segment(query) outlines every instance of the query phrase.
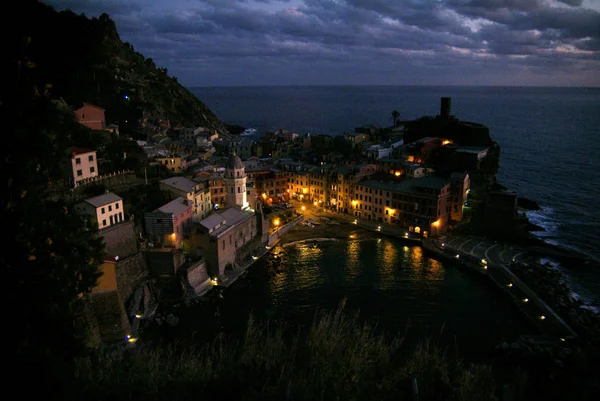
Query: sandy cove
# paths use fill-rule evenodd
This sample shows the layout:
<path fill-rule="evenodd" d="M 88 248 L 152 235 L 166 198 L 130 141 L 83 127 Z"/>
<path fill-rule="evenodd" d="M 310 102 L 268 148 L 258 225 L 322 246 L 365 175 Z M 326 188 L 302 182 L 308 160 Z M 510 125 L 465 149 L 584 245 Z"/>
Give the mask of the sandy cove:
<path fill-rule="evenodd" d="M 332 223 L 321 222 L 321 224 L 310 227 L 299 224 L 283 236 L 278 244 L 279 245 L 300 241 L 312 239 L 323 238 L 350 239 L 367 239 L 376 237 L 376 233 L 368 231 L 346 221 L 331 219 Z"/>

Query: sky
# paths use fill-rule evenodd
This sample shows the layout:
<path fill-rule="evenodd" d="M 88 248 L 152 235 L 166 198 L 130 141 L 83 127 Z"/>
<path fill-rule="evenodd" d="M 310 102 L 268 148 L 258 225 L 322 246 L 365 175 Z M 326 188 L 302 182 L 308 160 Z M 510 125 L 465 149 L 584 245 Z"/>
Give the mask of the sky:
<path fill-rule="evenodd" d="M 122 40 L 131 43 L 137 51 L 150 58 L 160 67 L 165 67 L 186 86 L 341 85 L 489 85 L 522 86 L 600 86 L 600 0 L 168 0 L 45 0 L 59 10 L 68 9 L 94 18 L 105 12 L 115 21 Z"/>

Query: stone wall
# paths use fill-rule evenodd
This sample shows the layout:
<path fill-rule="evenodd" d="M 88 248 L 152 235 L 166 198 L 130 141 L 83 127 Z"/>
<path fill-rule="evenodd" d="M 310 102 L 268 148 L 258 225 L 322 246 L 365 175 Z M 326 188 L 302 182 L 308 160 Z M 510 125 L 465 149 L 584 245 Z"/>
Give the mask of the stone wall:
<path fill-rule="evenodd" d="M 149 277 L 149 272 L 144 255 L 141 251 L 129 257 L 116 262 L 117 288 L 123 302 L 127 302 L 139 284 Z"/>
<path fill-rule="evenodd" d="M 268 245 L 271 246 L 274 242 L 293 228 L 300 222 L 305 218 L 303 216 L 299 216 L 294 220 L 283 226 L 274 233 L 269 236 Z"/>
<path fill-rule="evenodd" d="M 137 241 L 133 223 L 131 222 L 123 222 L 107 228 L 100 230 L 99 235 L 104 238 L 105 246 L 105 253 L 109 255 L 119 256 L 119 258 L 126 258 L 138 252 Z"/>
<path fill-rule="evenodd" d="M 185 261 L 185 256 L 181 250 L 168 248 L 149 248 L 146 254 L 149 269 L 154 276 L 165 275 L 174 276 L 179 268 Z"/>
<path fill-rule="evenodd" d="M 106 291 L 92 294 L 88 297 L 87 301 L 97 322 L 101 341 L 102 343 L 107 344 L 121 343 L 126 341 L 126 336 L 131 333 L 131 326 L 126 313 L 118 291 Z"/>
<path fill-rule="evenodd" d="M 135 182 L 136 177 L 134 171 L 129 170 L 106 174 L 77 182 L 78 183 L 76 188 L 74 188 L 73 193 L 76 198 L 81 197 L 88 185 L 103 185 L 107 190 L 111 190 L 119 186 Z"/>
<path fill-rule="evenodd" d="M 197 294 L 205 287 L 210 284 L 210 278 L 207 269 L 206 264 L 204 258 L 198 262 L 187 269 L 187 281 Z"/>

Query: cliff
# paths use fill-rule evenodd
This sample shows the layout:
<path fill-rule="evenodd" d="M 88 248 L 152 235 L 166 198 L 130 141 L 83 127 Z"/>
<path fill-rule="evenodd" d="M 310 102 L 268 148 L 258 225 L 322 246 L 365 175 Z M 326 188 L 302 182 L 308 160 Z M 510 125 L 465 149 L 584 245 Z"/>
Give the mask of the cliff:
<path fill-rule="evenodd" d="M 85 101 L 100 106 L 106 110 L 107 123 L 118 123 L 122 129 L 134 128 L 141 117 L 171 120 L 171 126 L 179 124 L 186 126 L 203 126 L 223 132 L 227 129 L 206 106 L 168 74 L 167 69 L 157 67 L 152 60 L 135 51 L 132 45 L 121 40 L 114 22 L 104 13 L 98 18 L 91 18 L 68 11 L 58 12 L 51 7 L 34 0 L 19 1 L 10 14 L 11 26 L 15 27 L 9 34 L 14 37 L 8 41 L 17 53 L 28 42 L 28 56 L 36 71 L 35 84 L 46 88 L 52 98 L 62 97 L 69 105 L 76 106 Z"/>

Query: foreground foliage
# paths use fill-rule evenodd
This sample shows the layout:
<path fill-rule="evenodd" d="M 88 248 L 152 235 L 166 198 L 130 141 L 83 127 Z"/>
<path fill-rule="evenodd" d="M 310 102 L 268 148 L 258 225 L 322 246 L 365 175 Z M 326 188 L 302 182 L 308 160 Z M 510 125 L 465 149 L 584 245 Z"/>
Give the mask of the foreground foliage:
<path fill-rule="evenodd" d="M 259 327 L 251 318 L 244 339 L 238 342 L 220 336 L 207 346 L 194 349 L 183 349 L 174 345 L 156 349 L 139 349 L 118 357 L 110 356 L 79 360 L 78 383 L 82 386 L 79 397 L 101 399 L 190 399 L 194 397 L 205 399 L 287 400 L 359 400 L 412 399 L 413 377 L 418 381 L 420 400 L 497 400 L 496 387 L 491 368 L 486 365 L 467 366 L 458 359 L 449 355 L 433 342 L 425 341 L 414 347 L 404 346 L 402 337 L 387 339 L 368 325 L 362 325 L 356 316 L 346 316 L 342 305 L 336 312 L 320 314 L 307 332 L 289 335 L 284 327 Z"/>

